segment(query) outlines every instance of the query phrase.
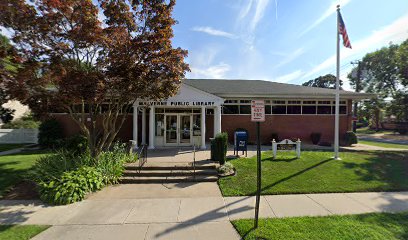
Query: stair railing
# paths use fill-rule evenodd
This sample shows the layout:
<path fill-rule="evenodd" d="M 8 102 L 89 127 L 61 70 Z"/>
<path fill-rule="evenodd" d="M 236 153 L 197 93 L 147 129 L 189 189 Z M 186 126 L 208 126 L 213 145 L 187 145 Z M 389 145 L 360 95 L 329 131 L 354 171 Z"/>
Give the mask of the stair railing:
<path fill-rule="evenodd" d="M 147 145 L 145 144 L 141 144 L 137 152 L 139 165 L 139 174 L 141 171 L 143 166 L 147 161 Z"/>
<path fill-rule="evenodd" d="M 193 178 L 195 181 L 196 177 L 196 159 L 195 155 L 196 151 L 196 146 L 194 143 L 193 148 Z"/>

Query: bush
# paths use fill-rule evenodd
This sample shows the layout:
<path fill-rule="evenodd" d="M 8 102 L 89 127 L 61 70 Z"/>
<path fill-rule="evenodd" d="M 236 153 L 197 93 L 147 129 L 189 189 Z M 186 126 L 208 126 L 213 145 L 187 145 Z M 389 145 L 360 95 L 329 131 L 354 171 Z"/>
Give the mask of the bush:
<path fill-rule="evenodd" d="M 76 155 L 83 153 L 88 152 L 88 139 L 84 136 L 80 134 L 78 134 L 70 137 L 64 140 L 64 148 L 68 151 L 72 152 L 75 156 Z"/>
<path fill-rule="evenodd" d="M 226 160 L 226 155 L 228 147 L 228 134 L 225 132 L 224 132 L 216 135 L 216 136 L 214 139 L 214 149 L 211 151 L 213 151 L 214 161 L 220 161 L 218 162 L 223 166 Z"/>
<path fill-rule="evenodd" d="M 70 152 L 63 150 L 59 150 L 56 154 L 52 154 L 39 158 L 34 165 L 30 173 L 30 178 L 34 181 L 38 183 L 43 182 L 49 182 L 60 178 L 64 172 L 74 170 L 83 165 L 82 161 L 75 161 L 73 156 Z"/>
<path fill-rule="evenodd" d="M 357 137 L 355 133 L 351 131 L 347 131 L 349 132 L 346 132 L 345 137 L 345 143 L 347 146 L 351 146 L 353 144 L 357 144 L 358 142 L 358 141 Z"/>
<path fill-rule="evenodd" d="M 40 184 L 40 196 L 43 201 L 54 204 L 68 204 L 83 200 L 88 192 L 93 192 L 99 190 L 103 187 L 103 179 L 102 175 L 96 168 L 92 167 L 83 166 L 77 170 L 63 173 L 60 179 L 56 179 L 49 182 Z"/>
<path fill-rule="evenodd" d="M 314 145 L 317 145 L 319 142 L 321 138 L 321 133 L 311 133 L 310 138 L 311 136 L 311 140 Z"/>
<path fill-rule="evenodd" d="M 33 119 L 31 115 L 27 115 L 20 118 L 5 124 L 1 127 L 4 129 L 35 129 L 39 128 L 40 122 Z"/>
<path fill-rule="evenodd" d="M 111 151 L 107 152 L 103 152 L 99 155 L 98 160 L 96 164 L 96 167 L 103 177 L 104 184 L 117 184 L 124 171 L 124 163 L 130 162 L 130 159 L 134 157 L 134 156 L 126 151 L 126 144 L 115 143 Z"/>
<path fill-rule="evenodd" d="M 226 162 L 225 164 L 221 166 L 217 169 L 218 173 L 223 174 L 227 174 L 232 172 L 234 168 L 233 164 L 230 162 Z"/>
<path fill-rule="evenodd" d="M 114 184 L 118 183 L 119 179 L 123 174 L 124 168 L 124 163 L 134 161 L 135 155 L 129 154 L 126 150 L 125 144 L 116 143 L 110 151 L 102 152 L 95 160 L 88 151 L 79 154 L 75 154 L 65 149 L 57 151 L 57 153 L 48 155 L 39 159 L 30 172 L 30 177 L 39 187 L 41 199 L 48 202 L 58 204 L 66 204 L 82 200 L 88 192 L 99 190 L 103 186 L 109 184 Z M 75 186 L 76 185 L 86 184 L 83 186 Z"/>
<path fill-rule="evenodd" d="M 63 130 L 59 122 L 55 119 L 50 119 L 41 123 L 39 127 L 38 141 L 40 145 L 41 146 L 45 148 L 52 148 L 59 147 L 62 141 L 63 137 Z"/>

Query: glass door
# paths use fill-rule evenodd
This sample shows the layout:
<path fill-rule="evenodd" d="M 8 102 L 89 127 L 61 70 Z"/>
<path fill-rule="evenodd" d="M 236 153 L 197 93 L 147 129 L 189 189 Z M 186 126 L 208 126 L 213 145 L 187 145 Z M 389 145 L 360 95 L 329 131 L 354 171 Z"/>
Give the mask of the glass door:
<path fill-rule="evenodd" d="M 192 121 L 191 120 L 192 115 L 179 115 L 179 128 L 180 130 L 179 135 L 180 133 L 179 140 L 179 144 L 182 145 L 191 145 L 192 134 L 191 127 L 192 129 L 191 125 Z"/>
<path fill-rule="evenodd" d="M 168 144 L 173 145 L 178 143 L 178 136 L 177 132 L 178 126 L 178 116 L 176 115 L 166 115 L 165 118 L 165 143 Z"/>

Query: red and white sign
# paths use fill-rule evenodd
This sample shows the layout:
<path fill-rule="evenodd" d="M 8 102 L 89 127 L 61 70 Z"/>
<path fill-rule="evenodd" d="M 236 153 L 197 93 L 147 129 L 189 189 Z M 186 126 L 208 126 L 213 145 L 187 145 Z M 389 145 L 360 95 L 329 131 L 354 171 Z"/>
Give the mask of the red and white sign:
<path fill-rule="evenodd" d="M 256 122 L 264 122 L 265 120 L 265 109 L 264 100 L 252 100 L 251 103 L 251 121 Z"/>

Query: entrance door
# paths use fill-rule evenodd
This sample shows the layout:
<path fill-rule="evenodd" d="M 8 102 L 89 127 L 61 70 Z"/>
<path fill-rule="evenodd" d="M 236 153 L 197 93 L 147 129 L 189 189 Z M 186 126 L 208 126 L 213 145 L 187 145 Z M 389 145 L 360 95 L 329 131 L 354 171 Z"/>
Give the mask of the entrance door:
<path fill-rule="evenodd" d="M 192 124 L 191 117 L 193 116 L 189 115 L 179 115 L 179 127 L 180 131 L 179 135 L 179 145 L 191 145 L 191 133 L 192 135 L 191 126 L 191 122 Z"/>
<path fill-rule="evenodd" d="M 166 114 L 165 117 L 165 145 L 170 146 L 187 146 L 191 145 L 192 137 L 192 115 L 180 114 Z"/>
<path fill-rule="evenodd" d="M 176 115 L 166 115 L 165 118 L 166 123 L 165 126 L 166 127 L 165 132 L 165 136 L 166 144 L 172 145 L 176 145 L 178 142 L 178 122 L 177 120 L 178 116 Z"/>

